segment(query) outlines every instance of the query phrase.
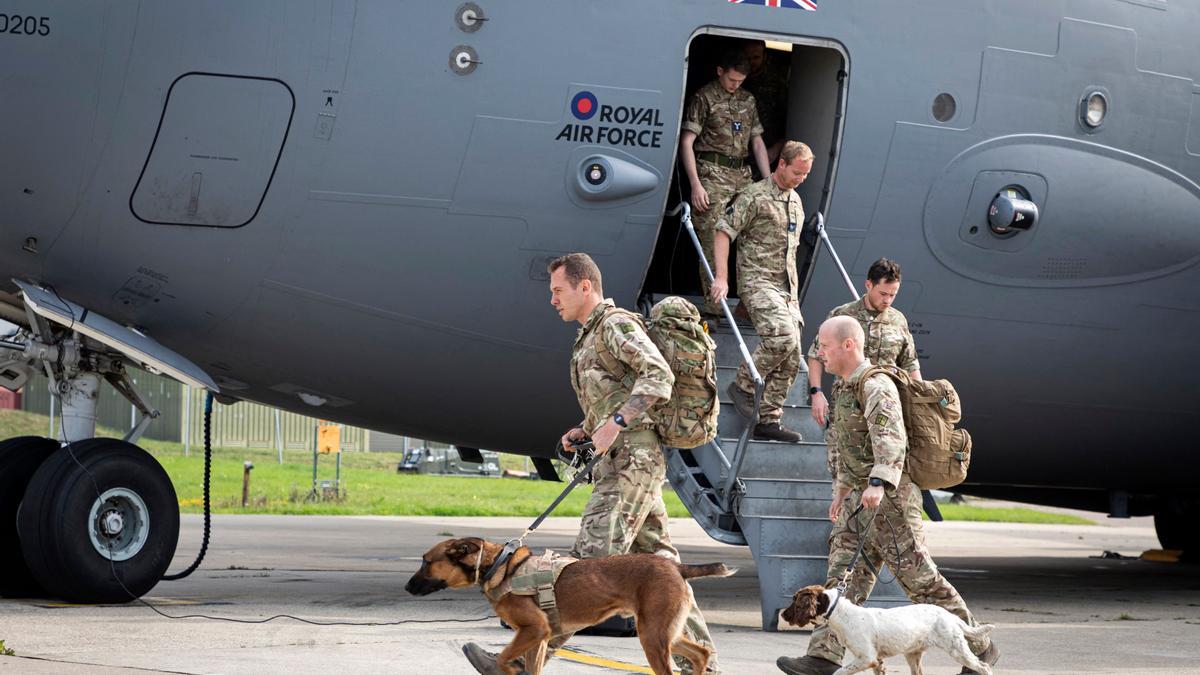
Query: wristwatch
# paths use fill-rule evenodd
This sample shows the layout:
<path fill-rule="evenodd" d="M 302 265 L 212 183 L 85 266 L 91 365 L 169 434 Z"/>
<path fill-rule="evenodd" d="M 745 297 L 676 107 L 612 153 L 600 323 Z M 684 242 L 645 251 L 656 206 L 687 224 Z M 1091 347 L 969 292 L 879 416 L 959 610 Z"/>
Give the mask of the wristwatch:
<path fill-rule="evenodd" d="M 809 388 L 810 397 L 818 393 L 823 393 L 822 387 L 818 386 L 814 386 Z"/>
<path fill-rule="evenodd" d="M 627 428 L 628 424 L 623 416 L 620 412 L 614 413 L 612 418 L 615 423 L 619 426 L 623 428 Z"/>
<path fill-rule="evenodd" d="M 876 477 L 870 477 L 867 484 L 871 487 L 883 486 L 884 484 L 883 479 Z"/>

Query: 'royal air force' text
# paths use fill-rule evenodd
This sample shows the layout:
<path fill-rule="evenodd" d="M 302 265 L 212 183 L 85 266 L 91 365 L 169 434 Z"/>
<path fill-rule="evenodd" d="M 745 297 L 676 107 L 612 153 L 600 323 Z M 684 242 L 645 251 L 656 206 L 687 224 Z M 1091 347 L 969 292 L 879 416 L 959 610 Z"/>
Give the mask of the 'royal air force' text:
<path fill-rule="evenodd" d="M 613 146 L 656 148 L 661 147 L 663 131 L 659 108 L 602 105 L 593 123 L 587 122 L 566 124 L 558 134 L 554 140 L 582 143 L 606 144 Z"/>

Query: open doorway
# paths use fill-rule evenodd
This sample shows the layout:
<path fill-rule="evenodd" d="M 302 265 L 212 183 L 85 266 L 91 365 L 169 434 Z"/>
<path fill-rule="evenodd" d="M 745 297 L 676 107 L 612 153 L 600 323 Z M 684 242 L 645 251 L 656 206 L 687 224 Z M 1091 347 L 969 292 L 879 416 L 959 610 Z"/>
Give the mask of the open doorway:
<path fill-rule="evenodd" d="M 761 67 L 755 68 L 744 86 L 753 93 L 757 83 L 774 76 L 782 89 L 774 98 L 776 126 L 772 131 L 769 120 L 764 118 L 764 141 L 769 147 L 782 140 L 800 140 L 811 146 L 815 159 L 811 175 L 798 189 L 806 212 L 804 235 L 798 257 L 801 302 L 809 281 L 816 250 L 815 214 L 827 210 L 831 197 L 842 133 L 848 67 L 846 54 L 840 45 L 828 40 L 706 29 L 693 37 L 687 52 L 684 98 L 681 102 L 679 124 L 694 93 L 715 79 L 721 56 L 733 50 L 764 54 Z M 671 294 L 697 297 L 701 296 L 698 253 L 675 217 L 664 217 L 642 292 L 644 297 Z M 690 183 L 679 160 L 677 146 L 667 211 L 683 200 L 692 202 Z M 736 297 L 736 265 L 730 264 L 731 297 Z M 762 179 L 752 157 L 745 158 L 753 170 L 753 181 Z"/>

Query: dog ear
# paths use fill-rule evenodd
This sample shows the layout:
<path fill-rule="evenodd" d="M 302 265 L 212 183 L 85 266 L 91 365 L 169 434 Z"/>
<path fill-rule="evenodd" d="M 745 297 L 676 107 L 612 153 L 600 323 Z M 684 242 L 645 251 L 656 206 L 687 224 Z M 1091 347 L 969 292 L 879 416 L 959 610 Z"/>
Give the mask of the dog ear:
<path fill-rule="evenodd" d="M 783 619 L 796 626 L 801 627 L 810 623 L 817 614 L 817 595 L 823 591 L 823 587 L 815 586 L 809 586 L 799 590 L 794 594 L 792 604 L 783 612 Z"/>
<path fill-rule="evenodd" d="M 823 591 L 823 590 L 815 595 L 815 612 L 814 616 L 823 615 L 828 611 L 830 604 L 829 596 Z"/>
<path fill-rule="evenodd" d="M 453 541 L 446 549 L 446 556 L 454 560 L 459 560 L 469 554 L 479 550 L 480 546 L 474 540 L 468 539 L 460 539 Z"/>

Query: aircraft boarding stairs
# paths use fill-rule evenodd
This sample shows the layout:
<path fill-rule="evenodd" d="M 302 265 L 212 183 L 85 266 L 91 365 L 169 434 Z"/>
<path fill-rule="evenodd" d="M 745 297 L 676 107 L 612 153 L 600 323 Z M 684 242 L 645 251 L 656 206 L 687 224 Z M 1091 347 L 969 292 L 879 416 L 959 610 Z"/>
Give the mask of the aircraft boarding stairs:
<path fill-rule="evenodd" d="M 668 449 L 668 479 L 690 512 L 713 538 L 726 544 L 749 545 L 756 563 L 761 595 L 762 626 L 765 631 L 777 631 L 779 611 L 788 606 L 794 591 L 806 585 L 825 582 L 830 528 L 827 516 L 832 490 L 823 431 L 812 418 L 807 400 L 807 374 L 801 373 L 788 398 L 783 423 L 804 436 L 800 444 L 748 439 L 739 470 L 735 454 L 739 437 L 747 425 L 727 399 L 726 387 L 733 381 L 742 358 L 734 331 L 723 321 L 709 321 L 711 335 L 717 345 L 718 380 L 721 402 L 717 441 L 691 450 Z M 909 603 L 895 581 L 876 586 L 868 605 L 886 607 Z M 738 326 L 751 352 L 759 341 L 750 325 Z"/>

